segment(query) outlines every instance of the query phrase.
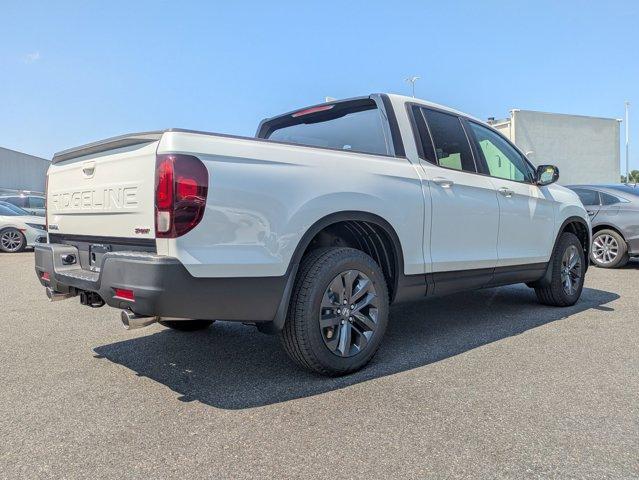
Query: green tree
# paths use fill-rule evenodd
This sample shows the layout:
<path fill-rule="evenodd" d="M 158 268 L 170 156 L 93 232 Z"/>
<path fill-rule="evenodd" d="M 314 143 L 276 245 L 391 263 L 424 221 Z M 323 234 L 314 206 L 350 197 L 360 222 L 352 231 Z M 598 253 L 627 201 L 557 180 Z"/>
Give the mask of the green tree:
<path fill-rule="evenodd" d="M 624 175 L 621 176 L 621 182 L 624 183 L 639 183 L 639 170 L 632 170 L 629 175 L 629 182 L 626 181 L 626 176 Z"/>

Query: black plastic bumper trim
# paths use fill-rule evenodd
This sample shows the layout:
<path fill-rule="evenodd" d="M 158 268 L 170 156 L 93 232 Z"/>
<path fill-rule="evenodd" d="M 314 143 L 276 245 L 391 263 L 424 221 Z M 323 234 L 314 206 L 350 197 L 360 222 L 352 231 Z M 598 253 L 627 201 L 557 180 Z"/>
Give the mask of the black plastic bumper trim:
<path fill-rule="evenodd" d="M 78 293 L 82 291 L 97 292 L 109 306 L 122 309 L 129 309 L 139 315 L 174 317 L 179 318 L 222 320 L 249 322 L 270 322 L 275 318 L 287 281 L 287 275 L 278 277 L 202 278 L 192 276 L 177 259 L 144 252 L 111 252 L 104 255 L 99 273 L 81 269 L 79 265 L 63 265 L 62 257 L 70 253 L 77 255 L 77 247 L 60 244 L 44 244 L 35 246 L 35 270 L 41 284 L 61 293 Z M 113 295 L 115 287 L 132 290 L 135 296 L 134 302 L 117 298 Z M 42 280 L 42 272 L 49 272 L 49 281 Z"/>

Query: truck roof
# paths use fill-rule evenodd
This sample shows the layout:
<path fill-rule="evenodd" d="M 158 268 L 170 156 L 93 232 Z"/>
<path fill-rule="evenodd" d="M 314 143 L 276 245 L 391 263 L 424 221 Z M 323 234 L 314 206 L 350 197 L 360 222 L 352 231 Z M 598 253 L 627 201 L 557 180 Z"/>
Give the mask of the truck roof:
<path fill-rule="evenodd" d="M 403 102 L 414 103 L 426 106 L 435 108 L 440 110 L 449 112 L 454 114 L 463 116 L 474 120 L 483 124 L 487 123 L 483 120 L 479 119 L 467 113 L 454 109 L 450 107 L 439 104 L 418 98 L 414 97 L 396 94 L 386 94 L 392 99 L 396 99 Z"/>
<path fill-rule="evenodd" d="M 182 132 L 215 135 L 224 137 L 245 138 L 252 138 L 232 135 L 178 128 L 170 128 L 168 129 L 127 134 L 113 137 L 82 145 L 55 153 L 51 163 L 56 163 L 68 159 L 101 152 L 107 150 L 140 144 L 152 142 L 160 139 L 163 133 L 168 132 Z M 488 125 L 484 121 L 476 118 L 471 115 L 443 105 L 417 98 L 398 94 L 386 94 L 391 100 L 401 103 L 413 103 L 435 108 L 447 112 L 457 115 L 461 115 L 483 124 Z M 264 119 L 260 124 L 258 131 L 263 123 L 277 118 L 287 116 L 304 109 L 319 107 L 328 103 L 333 104 L 370 98 L 371 96 L 380 94 L 372 94 L 363 96 L 342 99 L 299 108 L 295 110 Z"/>

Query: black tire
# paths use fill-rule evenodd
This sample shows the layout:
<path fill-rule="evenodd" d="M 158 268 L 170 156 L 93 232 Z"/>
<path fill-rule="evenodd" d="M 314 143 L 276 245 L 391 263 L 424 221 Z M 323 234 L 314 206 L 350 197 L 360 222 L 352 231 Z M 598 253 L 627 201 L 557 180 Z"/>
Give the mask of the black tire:
<path fill-rule="evenodd" d="M 344 375 L 359 370 L 371 360 L 378 349 L 387 326 L 389 310 L 388 288 L 381 268 L 371 257 L 361 251 L 350 248 L 337 247 L 316 250 L 304 257 L 295 281 L 287 317 L 283 330 L 280 335 L 284 347 L 290 358 L 303 368 L 323 375 L 334 376 Z M 348 317 L 349 313 L 345 313 L 341 325 L 337 324 L 327 330 L 320 328 L 320 315 L 325 315 L 326 309 L 321 306 L 331 284 L 337 280 L 340 275 L 350 275 L 356 275 L 357 286 L 362 287 L 362 281 L 369 286 L 370 298 L 374 298 L 375 307 L 369 306 L 368 315 L 373 315 L 375 321 L 373 329 L 365 332 L 370 335 L 361 348 L 355 345 L 358 338 L 361 343 L 365 324 L 359 324 L 361 316 Z M 329 344 L 337 341 L 343 328 L 349 331 L 348 338 L 348 349 L 355 352 L 348 356 L 340 356 L 339 350 L 331 351 Z M 334 340 L 327 340 L 328 335 L 335 331 Z M 366 303 L 360 299 L 355 302 Z M 338 312 L 336 303 L 334 312 Z M 352 283 L 349 291 L 356 284 Z M 357 297 L 355 291 L 352 298 Z M 360 309 L 356 306 L 356 313 Z"/>
<path fill-rule="evenodd" d="M 189 332 L 207 329 L 215 321 L 211 320 L 166 320 L 164 321 L 160 321 L 159 323 L 164 326 L 178 331 Z"/>
<path fill-rule="evenodd" d="M 26 247 L 26 239 L 23 233 L 15 228 L 7 228 L 0 231 L 0 251 L 8 253 L 18 253 L 23 251 Z"/>
<path fill-rule="evenodd" d="M 561 235 L 558 241 L 550 261 L 552 262 L 552 275 L 550 285 L 545 287 L 539 287 L 535 288 L 535 292 L 538 299 L 542 304 L 553 306 L 564 307 L 574 305 L 580 297 L 583 289 L 585 268 L 585 256 L 582 244 L 575 234 L 566 232 Z M 573 293 L 568 293 L 564 285 L 564 278 L 562 278 L 562 261 L 567 250 L 573 247 L 575 247 L 580 263 L 580 273 L 577 284 L 574 287 Z"/>
<path fill-rule="evenodd" d="M 628 248 L 627 243 L 619 233 L 613 230 L 604 229 L 597 232 L 593 235 L 590 257 L 590 259 L 595 266 L 602 268 L 619 268 L 624 266 L 629 262 Z M 595 242 L 599 239 L 606 238 L 606 237 L 614 239 L 615 244 L 617 247 L 615 258 L 611 261 L 606 261 L 600 256 L 598 259 L 596 250 L 597 250 Z"/>

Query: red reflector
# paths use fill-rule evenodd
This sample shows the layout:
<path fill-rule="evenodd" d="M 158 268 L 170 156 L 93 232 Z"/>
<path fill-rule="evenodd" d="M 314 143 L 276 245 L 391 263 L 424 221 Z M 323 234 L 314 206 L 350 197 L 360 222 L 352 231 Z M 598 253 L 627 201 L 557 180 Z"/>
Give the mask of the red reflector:
<path fill-rule="evenodd" d="M 43 272 L 41 275 L 41 279 L 45 281 L 49 281 L 50 280 L 50 276 L 49 272 Z"/>
<path fill-rule="evenodd" d="M 297 112 L 292 114 L 292 117 L 298 117 L 314 113 L 328 110 L 332 109 L 335 105 L 322 105 L 324 106 L 319 106 L 310 108 L 303 110 Z"/>
<path fill-rule="evenodd" d="M 134 292 L 132 290 L 115 288 L 114 291 L 114 297 L 134 302 L 135 300 Z"/>

